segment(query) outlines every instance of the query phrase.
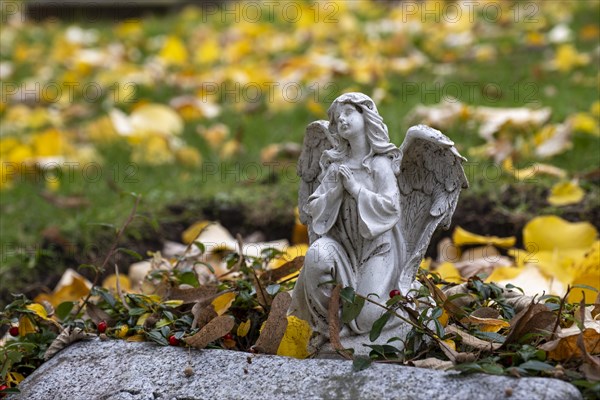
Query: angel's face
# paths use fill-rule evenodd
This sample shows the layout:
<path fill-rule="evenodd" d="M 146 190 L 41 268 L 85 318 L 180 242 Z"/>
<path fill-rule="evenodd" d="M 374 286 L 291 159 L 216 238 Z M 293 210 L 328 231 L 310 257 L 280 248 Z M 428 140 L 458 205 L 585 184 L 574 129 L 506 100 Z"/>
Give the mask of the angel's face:
<path fill-rule="evenodd" d="M 356 135 L 360 135 L 364 134 L 365 125 L 363 116 L 353 104 L 341 104 L 336 111 L 335 118 L 337 122 L 337 130 L 341 137 L 345 139 L 348 139 Z"/>

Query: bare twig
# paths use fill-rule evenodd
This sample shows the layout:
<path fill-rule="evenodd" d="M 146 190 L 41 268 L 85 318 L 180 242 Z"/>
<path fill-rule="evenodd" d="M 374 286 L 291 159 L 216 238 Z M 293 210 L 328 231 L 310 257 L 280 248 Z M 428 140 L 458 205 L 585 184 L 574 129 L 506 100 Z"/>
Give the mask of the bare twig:
<path fill-rule="evenodd" d="M 94 280 L 92 284 L 92 288 L 98 285 L 98 281 L 100 277 L 99 271 L 104 271 L 105 268 L 109 261 L 117 250 L 117 246 L 122 235 L 129 224 L 131 223 L 135 216 L 137 211 L 137 208 L 141 199 L 141 195 L 137 195 L 136 200 L 132 209 L 127 219 L 118 231 L 114 241 L 101 266 L 96 272 Z M 74 315 L 78 315 L 82 310 L 84 306 L 88 302 L 92 295 L 92 291 L 91 289 L 83 302 L 79 304 L 78 308 Z"/>

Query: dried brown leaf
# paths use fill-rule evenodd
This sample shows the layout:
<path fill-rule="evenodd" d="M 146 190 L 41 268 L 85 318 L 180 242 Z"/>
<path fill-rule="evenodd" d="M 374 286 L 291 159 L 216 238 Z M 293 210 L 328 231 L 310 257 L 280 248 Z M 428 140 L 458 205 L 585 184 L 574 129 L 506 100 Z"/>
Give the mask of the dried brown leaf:
<path fill-rule="evenodd" d="M 192 336 L 184 339 L 185 343 L 198 349 L 203 349 L 210 343 L 220 338 L 225 335 L 233 329 L 235 323 L 233 318 L 229 316 L 220 316 L 213 319 L 202 328 L 199 332 Z"/>
<path fill-rule="evenodd" d="M 212 320 L 218 316 L 212 304 L 205 306 L 201 303 L 196 303 L 192 309 L 192 313 L 194 317 L 191 327 L 191 329 L 195 329 L 197 327 L 202 328 L 206 325 Z"/>
<path fill-rule="evenodd" d="M 461 337 L 463 343 L 469 346 L 479 350 L 490 351 L 495 350 L 501 347 L 502 343 L 488 342 L 480 339 L 464 331 L 453 325 L 449 325 L 444 329 L 448 333 L 452 333 L 456 335 Z"/>
<path fill-rule="evenodd" d="M 494 319 L 499 318 L 500 314 L 496 309 L 489 307 L 482 307 L 478 309 L 477 309 L 470 314 L 470 316 L 480 318 L 490 318 Z"/>
<path fill-rule="evenodd" d="M 86 340 L 95 337 L 95 335 L 86 333 L 79 328 L 74 328 L 72 332 L 70 327 L 66 327 L 59 335 L 51 344 L 44 354 L 44 360 L 48 360 L 61 350 L 67 347 L 71 344 L 77 341 L 82 340 Z"/>
<path fill-rule="evenodd" d="M 454 364 L 450 361 L 446 361 L 442 360 L 432 357 L 421 360 L 416 360 L 409 362 L 414 366 L 420 368 L 424 368 L 438 370 L 447 370 L 452 368 Z"/>
<path fill-rule="evenodd" d="M 540 303 L 534 304 L 532 302 L 529 307 L 516 314 L 510 322 L 511 329 L 505 340 L 504 345 L 518 342 L 524 335 L 531 333 L 544 333 L 549 330 L 551 330 L 555 320 L 555 315 L 550 311 L 548 307 Z M 539 316 L 535 316 L 538 314 L 542 314 Z"/>
<path fill-rule="evenodd" d="M 467 362 L 472 362 L 477 359 L 477 355 L 473 353 L 462 352 L 458 352 L 452 348 L 449 344 L 444 341 L 440 339 L 436 339 L 436 340 L 442 351 L 454 365 Z"/>
<path fill-rule="evenodd" d="M 446 292 L 443 291 L 428 278 L 424 276 L 424 283 L 425 283 L 437 304 L 441 304 L 444 309 L 449 315 L 457 318 L 461 318 L 465 316 L 466 312 L 459 306 L 453 301 L 448 300 L 448 296 Z"/>
<path fill-rule="evenodd" d="M 271 297 L 266 291 L 264 287 L 261 283 L 253 269 L 252 281 L 257 295 L 257 301 L 263 308 L 267 309 L 271 304 Z"/>
<path fill-rule="evenodd" d="M 578 332 L 546 343 L 538 347 L 541 349 L 548 352 L 548 359 L 561 361 L 580 358 L 584 356 L 577 342 L 579 340 L 583 340 L 586 349 L 589 354 L 596 354 L 600 353 L 600 334 L 594 328 L 587 328 L 582 332 Z"/>
<path fill-rule="evenodd" d="M 176 287 L 172 287 L 169 292 L 168 296 L 167 296 L 169 300 L 181 300 L 185 304 L 197 303 L 208 304 L 217 297 L 226 292 L 220 292 L 217 294 L 217 285 L 211 285 L 209 286 L 201 286 L 196 288 L 190 289 L 183 289 Z"/>
<path fill-rule="evenodd" d="M 475 296 L 470 293 L 467 286 L 467 283 L 463 283 L 458 285 L 443 289 L 443 293 L 448 297 L 450 297 L 459 294 L 465 294 L 465 296 L 456 297 L 452 301 L 453 304 L 458 307 L 464 307 L 470 304 L 475 300 Z"/>
<path fill-rule="evenodd" d="M 267 271 L 260 276 L 261 281 L 267 284 L 275 283 L 286 277 L 299 271 L 303 267 L 305 256 L 299 256 L 275 269 Z"/>
<path fill-rule="evenodd" d="M 115 325 L 115 320 L 107 313 L 95 304 L 88 303 L 86 307 L 87 314 L 90 318 L 96 325 L 102 321 L 106 322 L 107 326 L 111 327 Z"/>
<path fill-rule="evenodd" d="M 279 292 L 273 300 L 268 318 L 264 325 L 258 339 L 253 347 L 258 352 L 268 354 L 276 354 L 280 343 L 284 335 L 287 328 L 287 311 L 291 303 L 291 295 L 287 292 Z"/>
<path fill-rule="evenodd" d="M 329 339 L 333 349 L 337 351 L 343 358 L 350 359 L 352 358 L 348 352 L 344 348 L 341 343 L 340 336 L 340 332 L 341 328 L 340 323 L 340 293 L 342 288 L 342 284 L 337 284 L 332 291 L 329 303 L 328 310 L 329 334 Z"/>

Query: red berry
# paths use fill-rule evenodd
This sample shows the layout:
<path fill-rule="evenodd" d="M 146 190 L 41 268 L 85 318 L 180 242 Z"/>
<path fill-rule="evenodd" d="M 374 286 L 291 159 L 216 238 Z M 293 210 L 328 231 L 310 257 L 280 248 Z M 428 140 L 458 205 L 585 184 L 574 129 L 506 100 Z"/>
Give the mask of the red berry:
<path fill-rule="evenodd" d="M 8 386 L 4 384 L 3 384 L 1 385 L 0 386 L 0 391 L 2 391 L 8 389 Z"/>
<path fill-rule="evenodd" d="M 396 296 L 400 296 L 401 294 L 400 290 L 396 289 L 394 289 L 389 292 L 389 297 L 392 298 Z"/>
<path fill-rule="evenodd" d="M 18 336 L 19 334 L 19 328 L 16 326 L 11 326 L 9 330 L 9 334 L 14 337 Z"/>
<path fill-rule="evenodd" d="M 228 333 L 221 338 L 224 340 L 233 340 L 234 338 L 232 334 L 230 333 Z"/>
<path fill-rule="evenodd" d="M 106 331 L 107 327 L 107 323 L 104 321 L 100 321 L 97 325 L 97 329 L 99 333 L 104 333 Z"/>
<path fill-rule="evenodd" d="M 173 335 L 168 338 L 168 340 L 170 345 L 173 346 L 178 346 L 179 344 L 179 340 Z"/>

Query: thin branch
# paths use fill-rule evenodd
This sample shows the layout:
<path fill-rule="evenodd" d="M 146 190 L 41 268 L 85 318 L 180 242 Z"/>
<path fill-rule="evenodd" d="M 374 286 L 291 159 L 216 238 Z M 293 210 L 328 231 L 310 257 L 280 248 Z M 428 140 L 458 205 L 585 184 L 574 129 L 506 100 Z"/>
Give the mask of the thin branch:
<path fill-rule="evenodd" d="M 117 233 L 115 239 L 100 268 L 96 272 L 94 280 L 92 284 L 92 288 L 98 285 L 98 281 L 100 277 L 100 271 L 104 271 L 106 266 L 116 251 L 118 243 L 127 226 L 131 223 L 135 216 L 137 211 L 137 208 L 141 199 L 141 195 L 137 195 L 136 200 L 132 209 L 127 219 L 121 227 Z M 78 315 L 80 313 L 84 306 L 88 302 L 92 295 L 92 291 L 91 289 L 83 302 L 79 304 L 78 308 L 74 315 Z"/>

